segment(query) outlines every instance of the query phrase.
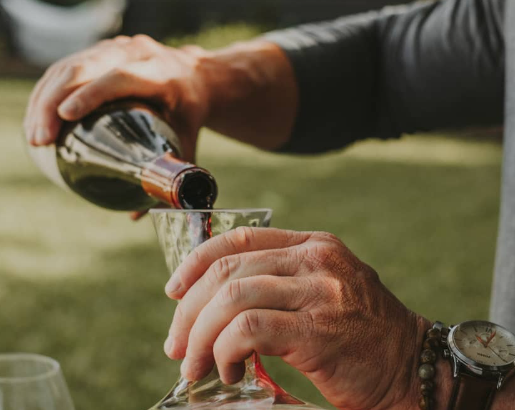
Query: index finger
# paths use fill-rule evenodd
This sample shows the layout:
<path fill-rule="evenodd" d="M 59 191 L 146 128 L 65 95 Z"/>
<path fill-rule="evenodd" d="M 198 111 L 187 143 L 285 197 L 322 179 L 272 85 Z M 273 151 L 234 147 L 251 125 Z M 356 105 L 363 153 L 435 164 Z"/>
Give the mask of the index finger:
<path fill-rule="evenodd" d="M 301 244 L 309 240 L 312 235 L 312 232 L 301 232 L 271 228 L 261 228 L 240 227 L 208 240 L 193 250 L 185 259 L 173 274 L 166 286 L 166 292 L 169 297 L 176 299 L 181 298 L 186 292 L 207 270 L 215 261 L 226 256 L 247 252 L 271 249 L 281 249 Z"/>

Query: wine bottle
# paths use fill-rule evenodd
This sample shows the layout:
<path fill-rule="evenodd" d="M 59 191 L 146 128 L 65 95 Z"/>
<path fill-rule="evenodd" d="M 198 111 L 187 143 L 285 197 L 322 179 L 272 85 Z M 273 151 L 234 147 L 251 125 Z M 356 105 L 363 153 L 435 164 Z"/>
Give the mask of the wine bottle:
<path fill-rule="evenodd" d="M 132 101 L 120 101 L 103 107 L 76 123 L 65 123 L 55 144 L 47 147 L 30 147 L 29 152 L 40 169 L 55 183 L 71 190 L 91 202 L 102 207 L 115 210 L 143 210 L 165 203 L 175 208 L 194 209 L 211 209 L 217 196 L 217 187 L 215 179 L 209 172 L 181 159 L 182 155 L 179 139 L 173 130 L 150 105 Z"/>

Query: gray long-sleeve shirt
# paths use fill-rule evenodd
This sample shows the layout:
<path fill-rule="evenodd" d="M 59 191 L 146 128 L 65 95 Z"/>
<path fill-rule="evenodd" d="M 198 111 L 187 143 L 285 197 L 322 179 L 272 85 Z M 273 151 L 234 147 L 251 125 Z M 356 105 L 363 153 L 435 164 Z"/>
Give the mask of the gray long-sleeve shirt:
<path fill-rule="evenodd" d="M 491 311 L 492 320 L 515 331 L 515 0 L 443 0 L 417 3 L 339 19 L 329 22 L 307 25 L 268 34 L 267 38 L 281 46 L 291 60 L 300 89 L 300 107 L 292 137 L 282 150 L 286 152 L 313 153 L 341 148 L 357 140 L 370 137 L 391 138 L 406 133 L 444 128 L 505 123 L 505 134 L 502 207 Z"/>

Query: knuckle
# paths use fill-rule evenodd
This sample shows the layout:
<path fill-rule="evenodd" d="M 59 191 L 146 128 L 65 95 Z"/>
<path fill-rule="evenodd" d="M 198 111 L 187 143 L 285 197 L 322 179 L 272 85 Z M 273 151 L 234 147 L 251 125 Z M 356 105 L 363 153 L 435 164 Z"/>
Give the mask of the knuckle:
<path fill-rule="evenodd" d="M 317 268 L 325 266 L 327 262 L 332 256 L 332 250 L 322 244 L 317 243 L 309 247 L 307 252 L 306 259 L 311 262 L 314 266 L 314 268 Z"/>
<path fill-rule="evenodd" d="M 307 315 L 299 316 L 300 317 L 291 318 L 289 322 L 289 326 L 291 329 L 291 333 L 304 336 L 311 336 L 315 334 L 315 323 L 314 318 L 312 314 L 308 313 Z"/>
<path fill-rule="evenodd" d="M 138 76 L 129 71 L 125 68 L 121 67 L 115 67 L 109 71 L 106 77 L 111 81 L 121 85 L 122 84 L 129 86 L 135 81 L 136 81 Z"/>
<path fill-rule="evenodd" d="M 203 73 L 208 65 L 208 54 L 205 50 L 198 46 L 192 45 L 184 46 L 179 49 L 179 50 L 185 62 L 187 62 L 193 72 L 198 73 Z"/>
<path fill-rule="evenodd" d="M 292 315 L 281 317 L 267 317 L 266 323 L 261 324 L 261 329 L 257 330 L 262 333 L 264 331 L 270 335 L 288 335 L 290 339 L 308 336 L 312 336 L 311 326 L 310 322 L 306 320 L 306 317 L 310 317 L 309 312 L 303 312 L 299 315 Z"/>
<path fill-rule="evenodd" d="M 152 47 L 156 45 L 156 41 L 149 36 L 144 34 L 139 34 L 134 36 L 132 40 L 135 45 L 138 46 L 144 47 L 144 48 L 148 47 Z"/>
<path fill-rule="evenodd" d="M 342 260 L 341 247 L 337 245 L 339 244 L 333 243 L 316 242 L 308 247 L 306 259 L 312 264 L 313 268 L 318 269 L 316 268 L 334 269 L 339 267 L 345 262 L 343 258 Z"/>
<path fill-rule="evenodd" d="M 234 264 L 231 260 L 233 258 L 227 257 L 222 257 L 213 263 L 209 269 L 210 271 L 207 276 L 209 281 L 211 285 L 218 283 L 224 282 L 230 277 L 232 268 L 233 268 Z"/>
<path fill-rule="evenodd" d="M 305 246 L 294 246 L 296 247 L 286 248 L 285 253 L 286 251 L 286 259 L 285 257 L 286 263 L 288 263 L 294 265 L 304 260 L 308 257 L 309 252 L 309 248 Z M 294 266 L 290 266 L 288 267 L 294 268 Z"/>
<path fill-rule="evenodd" d="M 66 66 L 66 69 L 70 76 L 76 77 L 77 76 L 84 70 L 84 63 L 82 62 L 72 62 Z"/>
<path fill-rule="evenodd" d="M 327 245 L 328 244 L 324 244 L 314 249 L 314 253 L 315 257 L 319 259 L 321 262 L 325 263 L 330 260 L 334 258 L 335 253 L 336 249 L 333 249 L 335 248 Z"/>
<path fill-rule="evenodd" d="M 332 302 L 335 295 L 332 289 L 330 289 L 326 280 L 316 276 L 311 277 L 309 276 L 304 278 L 306 282 L 304 286 L 299 290 L 298 300 L 302 301 L 301 305 L 308 309 Z"/>
<path fill-rule="evenodd" d="M 228 283 L 222 287 L 217 296 L 218 300 L 218 304 L 221 306 L 225 306 L 229 305 L 236 304 L 244 298 L 243 292 L 244 292 L 241 279 L 237 279 Z"/>
<path fill-rule="evenodd" d="M 337 236 L 332 233 L 328 232 L 324 232 L 320 231 L 321 232 L 315 232 L 312 234 L 312 238 L 316 239 L 323 242 L 333 243 L 335 244 L 342 245 L 341 241 Z"/>
<path fill-rule="evenodd" d="M 65 82 L 69 84 L 76 82 L 84 71 L 84 63 L 75 61 L 67 64 L 63 67 L 61 74 Z"/>
<path fill-rule="evenodd" d="M 304 327 L 309 334 L 314 335 L 323 339 L 329 341 L 338 335 L 341 326 L 337 317 L 333 309 L 324 308 L 326 309 L 318 309 L 311 311 L 306 315 L 302 326 Z"/>
<path fill-rule="evenodd" d="M 323 281 L 323 289 L 322 291 L 327 301 L 334 307 L 340 302 L 343 291 L 344 282 L 340 278 L 336 277 L 325 277 Z"/>
<path fill-rule="evenodd" d="M 123 68 L 121 67 L 116 67 L 112 69 L 111 69 L 110 73 L 109 73 L 111 77 L 113 77 L 117 79 L 129 79 L 131 78 L 131 74 Z"/>
<path fill-rule="evenodd" d="M 114 43 L 123 44 L 129 41 L 131 37 L 123 35 L 119 35 L 113 38 Z"/>
<path fill-rule="evenodd" d="M 238 332 L 241 336 L 246 338 L 251 337 L 258 333 L 259 331 L 260 322 L 259 315 L 257 311 L 250 310 L 242 313 L 237 316 L 236 323 L 236 327 Z"/>

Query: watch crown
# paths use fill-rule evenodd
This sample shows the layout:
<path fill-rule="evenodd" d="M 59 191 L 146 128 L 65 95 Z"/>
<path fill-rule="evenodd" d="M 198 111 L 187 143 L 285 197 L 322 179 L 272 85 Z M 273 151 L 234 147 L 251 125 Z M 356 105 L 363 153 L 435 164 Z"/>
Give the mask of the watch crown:
<path fill-rule="evenodd" d="M 451 357 L 450 351 L 447 349 L 443 349 L 442 353 L 444 358 L 447 359 Z"/>

